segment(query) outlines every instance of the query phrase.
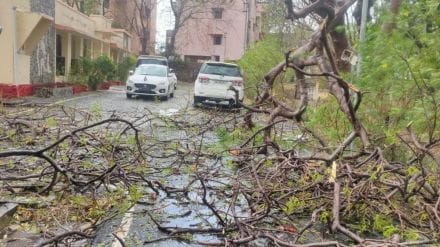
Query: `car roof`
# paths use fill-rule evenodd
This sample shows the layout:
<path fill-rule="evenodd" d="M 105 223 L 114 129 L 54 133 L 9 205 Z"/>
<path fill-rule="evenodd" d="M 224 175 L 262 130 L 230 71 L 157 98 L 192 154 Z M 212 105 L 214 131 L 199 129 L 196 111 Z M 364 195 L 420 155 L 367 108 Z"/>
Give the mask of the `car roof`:
<path fill-rule="evenodd" d="M 167 68 L 167 66 L 166 65 L 158 64 L 140 64 L 137 68 L 150 66 L 163 67 Z"/>
<path fill-rule="evenodd" d="M 233 63 L 220 62 L 216 61 L 207 61 L 203 63 L 208 64 L 213 64 L 224 65 L 237 66 L 238 68 L 238 65 Z"/>
<path fill-rule="evenodd" d="M 148 58 L 158 59 L 167 60 L 167 58 L 162 56 L 146 55 L 141 55 L 137 58 L 139 59 Z"/>

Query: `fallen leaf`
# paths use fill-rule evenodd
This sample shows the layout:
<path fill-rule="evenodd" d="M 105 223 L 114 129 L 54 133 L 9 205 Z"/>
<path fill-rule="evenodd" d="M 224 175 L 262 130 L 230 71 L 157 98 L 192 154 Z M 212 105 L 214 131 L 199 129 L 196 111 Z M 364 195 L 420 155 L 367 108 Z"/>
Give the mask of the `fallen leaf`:
<path fill-rule="evenodd" d="M 241 154 L 239 153 L 241 153 L 239 149 L 232 149 L 228 151 L 230 152 L 229 153 L 232 155 L 237 156 Z"/>
<path fill-rule="evenodd" d="M 297 230 L 294 226 L 290 225 L 283 225 L 282 227 L 283 231 L 284 231 L 288 232 L 293 233 L 297 232 Z"/>

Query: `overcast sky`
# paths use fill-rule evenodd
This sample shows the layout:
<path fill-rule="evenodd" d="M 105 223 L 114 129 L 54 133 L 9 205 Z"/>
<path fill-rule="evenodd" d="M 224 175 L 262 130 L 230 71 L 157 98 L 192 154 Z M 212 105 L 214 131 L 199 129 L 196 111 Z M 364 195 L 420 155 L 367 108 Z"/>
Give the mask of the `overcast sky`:
<path fill-rule="evenodd" d="M 156 40 L 157 46 L 156 44 L 156 49 L 162 45 L 164 45 L 166 37 L 166 30 L 173 29 L 173 25 L 174 19 L 171 11 L 170 2 L 169 0 L 158 0 L 157 3 L 157 27 Z"/>

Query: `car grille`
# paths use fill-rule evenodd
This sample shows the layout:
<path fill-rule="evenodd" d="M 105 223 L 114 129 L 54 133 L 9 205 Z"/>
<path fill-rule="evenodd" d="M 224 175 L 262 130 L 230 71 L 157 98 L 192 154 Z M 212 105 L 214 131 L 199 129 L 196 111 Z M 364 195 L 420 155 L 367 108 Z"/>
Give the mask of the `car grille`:
<path fill-rule="evenodd" d="M 134 86 L 139 89 L 144 90 L 151 90 L 156 88 L 156 85 L 151 84 L 147 84 L 135 83 Z"/>
<path fill-rule="evenodd" d="M 153 95 L 157 93 L 156 92 L 151 90 L 142 89 L 138 89 L 133 92 L 143 94 L 149 94 Z"/>

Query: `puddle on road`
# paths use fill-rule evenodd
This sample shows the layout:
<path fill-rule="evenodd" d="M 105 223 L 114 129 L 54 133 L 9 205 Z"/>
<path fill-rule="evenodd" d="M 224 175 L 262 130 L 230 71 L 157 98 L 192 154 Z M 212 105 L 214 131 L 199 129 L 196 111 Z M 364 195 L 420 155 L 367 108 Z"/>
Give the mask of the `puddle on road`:
<path fill-rule="evenodd" d="M 131 224 L 128 228 L 128 234 L 124 236 L 124 240 L 128 246 L 184 246 L 198 246 L 193 244 L 189 244 L 183 241 L 169 240 L 147 244 L 143 242 L 169 236 L 159 230 L 148 214 L 151 214 L 155 220 L 165 227 L 194 228 L 219 228 L 217 219 L 206 205 L 202 203 L 203 191 L 200 181 L 191 182 L 196 179 L 194 174 L 173 174 L 166 177 L 166 181 L 162 181 L 164 186 L 175 188 L 182 188 L 191 183 L 188 194 L 180 193 L 174 193 L 168 196 L 162 190 L 159 196 L 155 200 L 148 196 L 144 198 L 145 204 L 138 204 L 129 211 L 135 212 L 124 217 L 131 217 Z M 223 193 L 219 194 L 213 193 L 214 189 L 220 189 L 230 181 L 223 175 L 220 177 L 215 177 L 216 181 L 211 181 L 204 182 L 209 189 L 206 197 L 207 201 L 213 203 L 216 209 L 225 212 L 231 213 L 230 206 Z M 122 218 L 118 218 L 107 223 L 97 231 L 97 236 L 93 242 L 93 246 L 100 245 L 107 246 L 115 243 L 111 232 L 117 232 L 121 226 Z M 231 173 L 218 162 L 214 160 L 205 160 L 205 169 L 210 170 L 221 170 L 221 174 L 229 174 Z M 220 239 L 212 234 L 195 234 L 190 238 L 200 241 L 219 241 Z M 247 209 L 236 206 L 236 213 L 238 217 L 243 217 L 247 216 Z M 245 205 L 244 198 L 239 197 L 236 204 L 239 205 Z M 145 185 L 148 190 L 148 194 L 154 192 Z M 120 246 L 117 244 L 112 246 Z"/>
<path fill-rule="evenodd" d="M 178 109 L 170 108 L 171 109 L 164 110 L 160 110 L 159 113 L 160 116 L 172 116 L 178 113 L 179 111 Z"/>

